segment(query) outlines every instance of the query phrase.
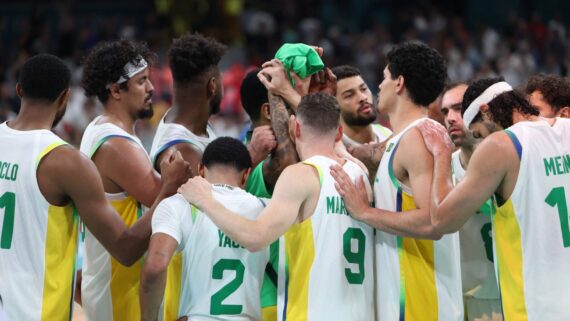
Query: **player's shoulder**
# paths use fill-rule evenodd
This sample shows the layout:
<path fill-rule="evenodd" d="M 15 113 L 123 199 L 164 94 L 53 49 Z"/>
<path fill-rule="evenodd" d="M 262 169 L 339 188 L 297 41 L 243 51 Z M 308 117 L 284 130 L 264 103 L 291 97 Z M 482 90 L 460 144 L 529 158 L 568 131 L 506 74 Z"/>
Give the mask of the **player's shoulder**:
<path fill-rule="evenodd" d="M 38 167 L 38 170 L 43 169 L 52 170 L 64 170 L 69 173 L 87 166 L 92 165 L 92 163 L 85 154 L 76 148 L 68 144 L 62 144 L 52 150 L 43 157 Z"/>
<path fill-rule="evenodd" d="M 160 206 L 169 208 L 173 210 L 183 210 L 189 207 L 190 205 L 186 200 L 181 194 L 177 193 L 161 201 Z"/>

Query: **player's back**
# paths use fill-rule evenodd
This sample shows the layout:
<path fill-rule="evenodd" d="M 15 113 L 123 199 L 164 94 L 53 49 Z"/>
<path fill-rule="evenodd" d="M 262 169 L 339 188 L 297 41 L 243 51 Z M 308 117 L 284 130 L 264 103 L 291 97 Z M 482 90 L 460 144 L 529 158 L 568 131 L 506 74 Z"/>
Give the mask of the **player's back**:
<path fill-rule="evenodd" d="M 71 206 L 58 207 L 49 204 L 40 190 L 37 178 L 37 170 L 44 156 L 48 155 L 53 149 L 65 144 L 60 138 L 48 130 L 38 130 L 20 131 L 12 129 L 4 122 L 0 127 L 0 293 L 8 320 L 31 321 L 48 320 L 61 321 L 70 319 L 73 296 L 75 254 L 77 249 L 77 216 Z"/>
<path fill-rule="evenodd" d="M 344 201 L 334 187 L 335 180 L 330 173 L 330 166 L 337 163 L 332 159 L 321 156 L 314 156 L 304 161 L 305 164 L 313 166 L 319 174 L 320 182 L 320 192 L 316 207 L 311 217 L 290 227 L 280 241 L 278 284 L 278 319 L 295 321 L 302 320 L 316 321 L 321 320 L 348 320 L 361 321 L 374 319 L 373 231 L 371 227 L 352 218 L 345 208 Z M 361 175 L 367 183 L 365 173 L 355 164 L 348 160 L 342 167 L 353 180 Z"/>
<path fill-rule="evenodd" d="M 520 160 L 519 173 L 511 197 L 504 202 L 497 196 L 498 209 L 493 218 L 493 225 L 496 255 L 495 262 L 498 266 L 498 274 L 504 315 L 506 320 L 565 320 L 570 318 L 569 301 L 570 275 L 567 270 L 570 265 L 570 237 L 568 203 L 570 196 L 570 119 L 557 119 L 554 125 L 550 126 L 546 121 L 520 122 L 506 130 L 517 150 Z"/>
<path fill-rule="evenodd" d="M 186 206 L 188 213 L 182 221 L 184 225 L 182 237 L 178 249 L 183 253 L 182 266 L 182 283 L 179 315 L 187 315 L 192 320 L 257 320 L 261 320 L 260 294 L 266 265 L 268 260 L 268 249 L 252 253 L 235 242 L 219 229 L 209 218 L 194 207 Z M 214 184 L 213 189 L 214 198 L 230 210 L 252 220 L 256 219 L 265 206 L 264 201 L 236 187 Z M 182 202 L 187 204 L 180 195 L 176 195 Z"/>

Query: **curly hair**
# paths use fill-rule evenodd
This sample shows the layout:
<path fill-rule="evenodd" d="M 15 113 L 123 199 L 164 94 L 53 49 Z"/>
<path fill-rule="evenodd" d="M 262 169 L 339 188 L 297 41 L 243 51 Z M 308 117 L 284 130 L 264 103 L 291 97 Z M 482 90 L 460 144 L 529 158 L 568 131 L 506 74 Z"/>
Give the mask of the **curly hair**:
<path fill-rule="evenodd" d="M 333 67 L 331 71 L 332 71 L 335 76 L 337 77 L 337 81 L 347 78 L 349 78 L 357 76 L 361 76 L 361 74 L 360 70 L 356 67 L 348 65 L 340 65 L 342 66 L 337 66 Z"/>
<path fill-rule="evenodd" d="M 489 102 L 489 109 L 491 116 L 493 122 L 500 124 L 503 128 L 507 128 L 513 125 L 513 112 L 517 111 L 525 115 L 531 115 L 538 116 L 539 114 L 538 110 L 531 106 L 523 94 L 515 90 L 507 92 L 505 92 L 499 95 Z"/>
<path fill-rule="evenodd" d="M 441 93 L 445 85 L 447 77 L 447 69 L 445 59 L 435 50 L 420 42 L 407 42 L 394 46 L 387 55 L 388 68 L 393 80 L 401 75 L 404 77 L 405 85 L 410 99 L 416 104 L 423 106 L 427 106 L 435 100 Z"/>
<path fill-rule="evenodd" d="M 230 166 L 239 171 L 250 168 L 252 164 L 251 158 L 245 145 L 237 139 L 229 137 L 220 137 L 210 142 L 204 151 L 202 158 L 202 162 L 207 168 L 211 168 L 211 166 L 220 165 Z"/>
<path fill-rule="evenodd" d="M 22 89 L 23 97 L 45 101 L 49 103 L 53 103 L 65 89 L 69 88 L 71 76 L 70 70 L 61 59 L 53 55 L 47 54 L 39 54 L 28 59 L 23 65 L 19 73 L 19 78 L 18 82 Z"/>
<path fill-rule="evenodd" d="M 462 117 L 470 104 L 488 88 L 492 85 L 499 82 L 504 81 L 504 77 L 495 77 L 493 78 L 485 78 L 477 80 L 469 84 L 469 85 L 465 92 L 463 97 L 461 115 L 462 113 Z M 472 122 L 477 122 L 482 120 L 482 116 L 479 112 L 475 118 L 474 118 Z"/>
<path fill-rule="evenodd" d="M 83 62 L 84 68 L 81 84 L 85 91 L 85 96 L 90 97 L 96 96 L 103 104 L 109 99 L 109 92 L 108 85 L 114 83 L 121 77 L 126 77 L 124 67 L 129 62 L 139 63 L 141 57 L 148 61 L 149 65 L 154 61 L 156 55 L 150 51 L 146 43 L 127 40 L 118 40 L 120 41 L 103 42 L 94 47 L 88 56 L 84 58 Z M 120 88 L 127 89 L 127 83 L 123 83 Z"/>
<path fill-rule="evenodd" d="M 336 98 L 333 96 L 323 93 L 316 93 L 314 94 L 310 94 L 302 97 L 296 112 L 298 118 L 300 119 L 317 133 L 326 134 L 332 130 L 337 129 L 340 123 L 340 108 Z"/>
<path fill-rule="evenodd" d="M 187 33 L 173 41 L 168 53 L 169 59 L 169 63 L 175 83 L 188 83 L 194 80 L 204 72 L 217 65 L 227 50 L 227 47 L 216 40 L 212 38 L 204 36 L 198 33 Z"/>
<path fill-rule="evenodd" d="M 555 112 L 557 112 L 562 108 L 570 105 L 570 80 L 561 76 L 546 74 L 537 74 L 539 75 L 534 75 L 529 78 L 525 88 L 525 93 L 529 95 L 538 90 L 542 95 L 547 103 L 552 107 Z"/>

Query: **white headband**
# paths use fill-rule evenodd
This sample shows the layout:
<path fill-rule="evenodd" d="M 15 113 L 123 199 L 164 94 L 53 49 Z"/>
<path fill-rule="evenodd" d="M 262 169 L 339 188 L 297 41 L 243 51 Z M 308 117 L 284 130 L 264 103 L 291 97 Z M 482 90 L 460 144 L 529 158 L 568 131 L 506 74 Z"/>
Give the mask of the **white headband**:
<path fill-rule="evenodd" d="M 138 56 L 135 60 L 127 62 L 125 66 L 123 67 L 124 75 L 120 75 L 122 76 L 114 83 L 120 84 L 123 83 L 127 81 L 135 75 L 139 73 L 148 67 L 148 63 L 142 56 Z M 106 89 L 110 88 L 111 84 L 107 84 Z M 137 59 L 139 63 L 134 63 Z"/>
<path fill-rule="evenodd" d="M 468 128 L 471 123 L 480 111 L 480 105 L 487 104 L 499 95 L 505 92 L 512 91 L 512 87 L 506 82 L 502 81 L 494 84 L 489 87 L 470 104 L 463 115 L 463 119 L 465 127 Z"/>

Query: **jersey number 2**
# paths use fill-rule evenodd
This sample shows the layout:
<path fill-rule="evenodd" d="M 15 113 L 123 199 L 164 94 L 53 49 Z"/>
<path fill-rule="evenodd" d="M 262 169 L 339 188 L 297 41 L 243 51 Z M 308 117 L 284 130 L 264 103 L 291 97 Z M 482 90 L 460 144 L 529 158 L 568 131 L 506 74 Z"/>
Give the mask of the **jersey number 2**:
<path fill-rule="evenodd" d="M 241 261 L 236 259 L 220 259 L 213 267 L 212 274 L 212 278 L 220 280 L 223 279 L 224 270 L 235 271 L 235 278 L 224 286 L 211 297 L 210 310 L 210 314 L 215 315 L 233 315 L 240 314 L 243 309 L 243 305 L 236 305 L 222 304 L 223 301 L 233 293 L 242 285 L 244 277 L 245 267 Z"/>
<path fill-rule="evenodd" d="M 0 198 L 0 209 L 4 209 L 4 216 L 3 220 L 2 229 L 0 232 L 0 249 L 10 249 L 12 241 L 14 224 L 15 206 L 15 201 L 16 197 L 15 193 L 9 192 L 5 192 Z"/>
<path fill-rule="evenodd" d="M 546 198 L 545 201 L 547 204 L 553 207 L 557 207 L 559 216 L 562 233 L 563 245 L 565 247 L 570 247 L 570 230 L 568 212 L 568 208 L 565 193 L 564 187 L 557 187 L 552 189 Z"/>

